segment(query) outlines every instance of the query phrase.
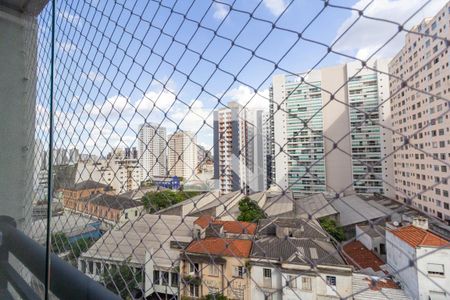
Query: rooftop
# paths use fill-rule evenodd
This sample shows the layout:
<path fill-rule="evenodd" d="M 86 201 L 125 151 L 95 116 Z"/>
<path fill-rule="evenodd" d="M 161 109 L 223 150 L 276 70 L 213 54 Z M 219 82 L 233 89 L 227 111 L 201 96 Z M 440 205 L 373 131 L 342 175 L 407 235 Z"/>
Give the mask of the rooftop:
<path fill-rule="evenodd" d="M 255 223 L 236 221 L 227 221 L 215 219 L 211 216 L 207 215 L 203 215 L 197 219 L 194 223 L 195 224 L 203 228 L 203 229 L 207 228 L 211 224 L 215 225 L 219 225 L 223 226 L 223 230 L 227 233 L 238 234 L 255 234 L 257 225 Z"/>
<path fill-rule="evenodd" d="M 87 190 L 92 189 L 96 189 L 101 188 L 105 189 L 109 188 L 109 186 L 105 184 L 91 180 L 87 180 L 74 184 L 74 185 L 63 188 L 64 189 L 75 191 Z"/>
<path fill-rule="evenodd" d="M 357 195 L 351 195 L 331 200 L 329 201 L 332 205 L 339 213 L 339 222 L 341 226 L 346 226 L 360 223 L 365 222 L 372 220 L 390 216 L 390 214 L 385 211 L 380 209 L 377 205 L 373 203 L 369 203 L 367 200 L 363 199 Z"/>
<path fill-rule="evenodd" d="M 381 279 L 374 282 L 372 277 L 363 274 L 353 273 L 352 279 L 353 293 L 353 300 L 389 300 L 393 299 L 398 300 L 407 300 L 412 299 L 405 294 L 404 290 L 398 288 L 392 281 L 388 280 Z"/>
<path fill-rule="evenodd" d="M 129 197 L 125 197 L 121 195 L 96 194 L 85 199 L 85 201 L 93 204 L 110 208 L 118 210 L 127 209 L 135 207 L 143 206 L 142 202 L 130 199 Z"/>
<path fill-rule="evenodd" d="M 221 238 L 207 238 L 205 239 L 192 241 L 186 249 L 186 253 L 191 253 L 213 255 L 235 257 L 249 257 L 252 246 L 252 241 L 248 240 L 231 239 Z"/>
<path fill-rule="evenodd" d="M 354 241 L 351 242 L 344 245 L 343 248 L 343 253 L 348 263 L 354 266 L 357 270 L 362 269 L 367 269 L 369 268 L 376 272 L 382 271 L 381 266 L 386 264 L 382 260 L 371 251 L 364 246 L 360 241 Z"/>
<path fill-rule="evenodd" d="M 258 224 L 257 233 L 260 237 L 262 235 L 277 236 L 277 228 L 289 228 L 294 230 L 297 237 L 308 238 L 323 239 L 327 239 L 328 236 L 321 227 L 318 222 L 314 220 L 301 219 L 287 218 L 278 217 L 274 218 L 269 218 L 260 220 Z"/>
<path fill-rule="evenodd" d="M 448 247 L 450 245 L 448 241 L 440 237 L 435 234 L 421 228 L 411 225 L 392 230 L 390 230 L 391 233 L 407 243 L 411 246 L 415 248 L 420 247 L 440 247 L 444 246 Z"/>

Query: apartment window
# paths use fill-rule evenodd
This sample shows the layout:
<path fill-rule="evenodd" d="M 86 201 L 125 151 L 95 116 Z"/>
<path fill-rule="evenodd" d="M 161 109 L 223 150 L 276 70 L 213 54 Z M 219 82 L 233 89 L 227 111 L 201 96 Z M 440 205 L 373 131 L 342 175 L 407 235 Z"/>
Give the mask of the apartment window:
<path fill-rule="evenodd" d="M 159 285 L 160 283 L 160 272 L 158 270 L 154 270 L 153 273 L 153 282 L 155 285 Z"/>
<path fill-rule="evenodd" d="M 271 278 L 272 276 L 271 269 L 264 268 L 263 270 L 263 274 L 264 278 Z"/>
<path fill-rule="evenodd" d="M 178 287 L 178 273 L 176 273 L 172 272 L 171 275 L 171 286 L 174 287 Z"/>
<path fill-rule="evenodd" d="M 336 277 L 334 276 L 326 276 L 326 281 L 327 285 L 332 286 L 336 286 Z"/>
<path fill-rule="evenodd" d="M 219 276 L 219 267 L 213 264 L 210 264 L 209 267 L 209 275 L 214 276 Z"/>
<path fill-rule="evenodd" d="M 444 266 L 445 265 L 441 264 L 428 263 L 427 266 L 428 274 L 431 275 L 435 275 L 444 276 Z"/>
<path fill-rule="evenodd" d="M 242 266 L 235 266 L 234 268 L 234 272 L 233 276 L 236 277 L 242 278 L 243 277 L 244 269 Z"/>
<path fill-rule="evenodd" d="M 190 296 L 193 297 L 199 297 L 199 285 L 191 284 L 190 283 L 189 288 Z"/>
<path fill-rule="evenodd" d="M 169 285 L 169 272 L 161 272 L 161 284 L 166 286 Z"/>
<path fill-rule="evenodd" d="M 190 263 L 190 265 L 189 272 L 192 273 L 198 274 L 199 270 L 199 264 L 197 263 Z"/>
<path fill-rule="evenodd" d="M 312 281 L 311 277 L 304 277 L 303 275 L 301 282 L 302 280 L 302 290 L 309 291 L 313 290 L 312 289 Z"/>
<path fill-rule="evenodd" d="M 288 277 L 287 286 L 293 288 L 297 288 L 297 280 L 296 282 L 297 277 L 294 275 L 288 275 Z"/>

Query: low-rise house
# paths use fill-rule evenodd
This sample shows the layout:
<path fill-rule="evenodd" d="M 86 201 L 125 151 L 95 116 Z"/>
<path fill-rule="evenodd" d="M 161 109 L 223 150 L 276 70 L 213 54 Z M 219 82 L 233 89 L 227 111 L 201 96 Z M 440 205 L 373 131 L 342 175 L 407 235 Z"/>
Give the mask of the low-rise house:
<path fill-rule="evenodd" d="M 192 217 L 166 216 L 146 214 L 134 221 L 128 222 L 119 228 L 113 229 L 104 234 L 95 244 L 78 259 L 78 269 L 95 280 L 100 280 L 103 273 L 109 268 L 116 267 L 124 264 L 136 272 L 142 272 L 143 281 L 141 285 L 144 296 L 149 297 L 153 296 L 157 299 L 171 299 L 179 294 L 178 288 L 179 284 L 179 263 L 180 251 L 191 242 L 193 231 L 193 222 L 197 219 Z"/>
<path fill-rule="evenodd" d="M 118 195 L 100 194 L 98 193 L 86 198 L 79 200 L 75 209 L 74 210 L 83 214 L 96 217 L 107 223 L 113 224 L 122 224 L 130 220 L 135 220 L 141 215 L 144 210 L 144 207 L 142 202 Z"/>
<path fill-rule="evenodd" d="M 319 225 L 315 220 L 294 219 L 274 218 L 260 221 L 257 232 L 257 239 L 254 243 L 250 257 L 251 275 L 251 285 L 252 299 L 304 299 L 308 300 L 317 299 L 338 299 L 348 297 L 352 294 L 352 267 L 347 265 Z"/>
<path fill-rule="evenodd" d="M 229 238 L 248 239 L 255 234 L 256 230 L 256 223 L 245 222 L 231 221 L 216 219 L 209 215 L 205 215 L 198 218 L 194 223 L 194 236 L 199 239 L 207 237 L 224 237 Z"/>
<path fill-rule="evenodd" d="M 79 202 L 81 200 L 96 194 L 103 193 L 110 193 L 112 192 L 109 186 L 105 184 L 90 180 L 86 180 L 75 184 L 70 186 L 64 187 L 58 190 L 61 196 L 63 204 L 66 209 L 76 210 Z"/>
<path fill-rule="evenodd" d="M 356 228 L 356 232 L 355 239 L 361 242 L 366 248 L 373 252 L 382 259 L 385 260 L 386 258 L 386 249 L 385 234 L 385 230 L 382 226 L 378 225 L 371 226 L 369 225 L 356 225 L 355 230 Z"/>
<path fill-rule="evenodd" d="M 449 289 L 450 285 L 450 245 L 448 241 L 428 230 L 428 219 L 418 218 L 410 225 L 397 228 L 394 226 L 386 231 L 386 241 L 387 263 L 392 270 L 392 274 L 399 280 L 403 288 L 415 299 L 426 300 L 433 299 L 450 299 Z"/>
<path fill-rule="evenodd" d="M 222 294 L 231 299 L 241 299 L 245 300 L 256 299 L 251 297 L 250 292 L 250 279 L 248 265 L 249 257 L 252 245 L 252 241 L 248 240 L 213 237 L 209 237 L 204 239 L 192 241 L 190 245 L 182 252 L 180 269 L 181 275 L 181 295 L 186 297 L 197 298 L 212 294 Z"/>

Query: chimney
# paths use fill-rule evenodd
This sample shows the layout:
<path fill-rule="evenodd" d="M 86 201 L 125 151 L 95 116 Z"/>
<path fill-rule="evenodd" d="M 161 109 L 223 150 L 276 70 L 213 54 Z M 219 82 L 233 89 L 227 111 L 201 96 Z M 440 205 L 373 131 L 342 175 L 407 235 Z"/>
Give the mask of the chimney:
<path fill-rule="evenodd" d="M 426 230 L 428 230 L 428 219 L 424 217 L 418 216 L 416 217 L 414 217 L 412 221 L 412 225 L 423 229 Z"/>

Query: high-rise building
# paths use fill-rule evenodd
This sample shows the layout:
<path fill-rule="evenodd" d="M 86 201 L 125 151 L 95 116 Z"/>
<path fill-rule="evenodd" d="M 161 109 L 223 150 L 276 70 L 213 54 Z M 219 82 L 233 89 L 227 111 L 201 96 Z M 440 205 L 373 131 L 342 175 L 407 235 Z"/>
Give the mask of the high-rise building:
<path fill-rule="evenodd" d="M 167 153 L 166 128 L 156 124 L 150 123 L 146 123 L 140 126 L 138 135 L 139 143 L 139 161 L 141 168 L 141 180 L 144 181 L 156 176 L 167 176 Z"/>
<path fill-rule="evenodd" d="M 223 194 L 233 191 L 240 190 L 245 193 L 251 193 L 264 190 L 266 187 L 266 167 L 263 158 L 262 115 L 262 111 L 253 111 L 245 108 L 236 102 L 230 102 L 227 107 L 214 112 L 214 178 L 219 180 L 220 190 Z"/>
<path fill-rule="evenodd" d="M 272 119 L 270 116 L 270 112 L 264 111 L 262 114 L 262 130 L 263 152 L 263 159 L 265 164 L 266 172 L 265 170 L 266 182 L 267 189 L 272 183 L 272 168 L 273 164 L 272 153 L 272 144 L 270 141 L 271 135 L 271 131 Z"/>
<path fill-rule="evenodd" d="M 69 150 L 69 155 L 68 160 L 69 158 L 69 164 L 73 164 L 77 163 L 80 159 L 80 154 L 78 149 L 77 148 L 73 148 Z"/>
<path fill-rule="evenodd" d="M 448 3 L 432 18 L 427 18 L 414 28 L 406 35 L 404 46 L 392 60 L 389 65 L 391 95 L 392 125 L 395 132 L 393 140 L 393 146 L 395 151 L 393 155 L 396 192 L 397 199 L 413 205 L 423 211 L 450 222 L 450 186 L 447 179 L 449 170 L 448 165 L 450 161 L 449 144 L 450 121 L 448 111 L 448 101 L 450 73 L 449 68 L 449 58 L 447 41 L 450 37 L 449 25 L 450 15 L 450 4 Z"/>
<path fill-rule="evenodd" d="M 271 99 L 270 113 L 272 121 L 269 130 L 272 140 L 273 172 L 275 184 L 284 189 L 290 189 L 295 193 L 311 193 L 327 191 L 335 193 L 351 192 L 353 190 L 359 193 L 382 193 L 390 196 L 394 189 L 392 184 L 393 176 L 388 174 L 392 164 L 390 153 L 391 135 L 389 129 L 389 103 L 384 103 L 389 97 L 387 62 L 379 59 L 363 67 L 360 62 L 356 62 L 314 70 L 304 74 L 294 75 L 280 75 L 274 76 L 270 95 Z"/>
<path fill-rule="evenodd" d="M 169 136 L 168 141 L 168 167 L 169 175 L 174 176 L 182 177 L 186 180 L 190 180 L 195 175 L 198 164 L 196 137 L 192 132 L 180 131 Z"/>

